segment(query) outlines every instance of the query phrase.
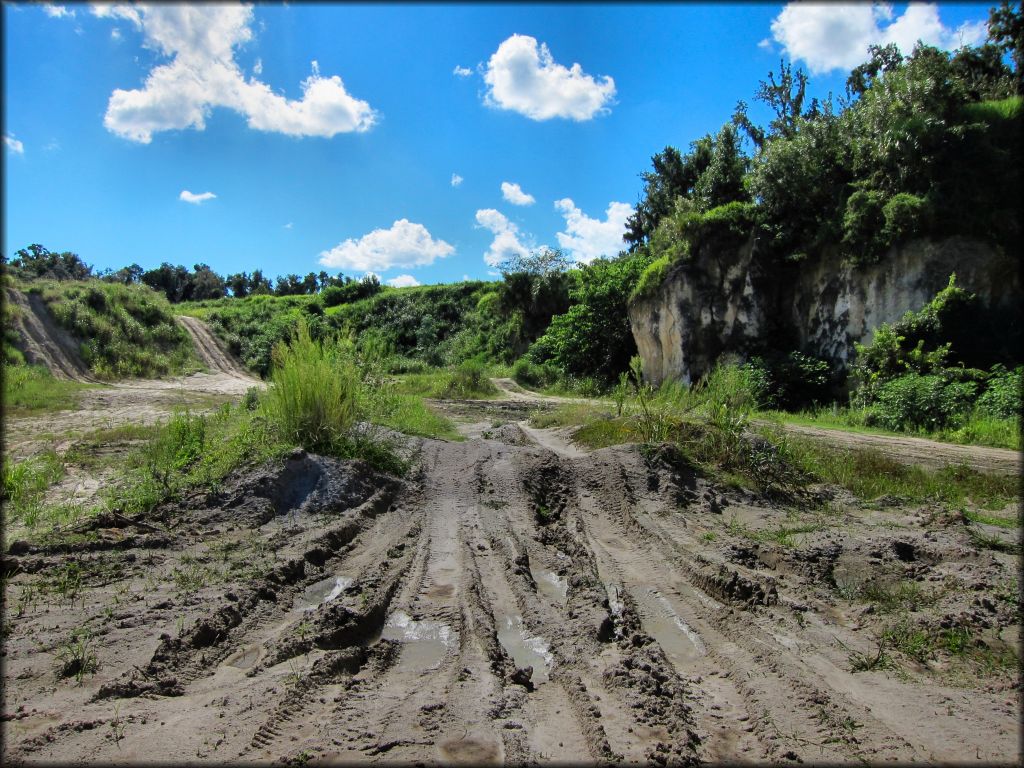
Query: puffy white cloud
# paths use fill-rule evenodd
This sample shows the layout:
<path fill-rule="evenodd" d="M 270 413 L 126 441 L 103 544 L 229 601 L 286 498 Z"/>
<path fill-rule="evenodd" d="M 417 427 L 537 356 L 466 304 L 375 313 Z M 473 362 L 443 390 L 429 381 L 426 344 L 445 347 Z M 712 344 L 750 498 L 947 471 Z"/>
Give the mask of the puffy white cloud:
<path fill-rule="evenodd" d="M 459 174 L 453 173 L 451 177 L 450 183 L 452 187 L 457 187 L 465 180 Z"/>
<path fill-rule="evenodd" d="M 150 6 L 93 6 L 93 13 L 100 17 L 129 19 L 145 32 L 145 45 L 172 60 L 151 70 L 141 89 L 112 91 L 103 124 L 113 133 L 140 143 L 149 143 L 154 132 L 186 128 L 205 129 L 205 120 L 214 107 L 226 107 L 247 116 L 249 128 L 298 136 L 332 137 L 338 133 L 367 130 L 374 124 L 375 114 L 367 102 L 351 97 L 339 76 L 322 77 L 314 61 L 311 75 L 301 82 L 302 98 L 294 101 L 271 91 L 270 87 L 254 78 L 246 80 L 234 58 L 234 49 L 252 39 L 252 7 L 239 5 L 158 5 Z"/>
<path fill-rule="evenodd" d="M 535 202 L 535 198 L 521 189 L 520 185 L 516 183 L 502 182 L 501 187 L 502 193 L 505 200 L 513 204 L 523 206 L 531 205 Z"/>
<path fill-rule="evenodd" d="M 4 142 L 9 150 L 17 154 L 24 154 L 24 147 L 23 143 L 15 138 L 13 134 L 5 133 L 4 136 Z"/>
<path fill-rule="evenodd" d="M 525 257 L 530 253 L 530 249 L 520 241 L 518 227 L 500 212 L 494 209 L 482 209 L 477 211 L 475 216 L 478 225 L 490 231 L 495 237 L 483 258 L 488 265 L 494 267 L 515 256 Z"/>
<path fill-rule="evenodd" d="M 253 75 L 257 76 L 261 75 L 263 70 L 263 64 L 261 58 L 257 58 L 253 66 Z"/>
<path fill-rule="evenodd" d="M 558 117 L 567 118 L 579 121 L 588 120 L 600 113 L 606 113 L 615 93 L 614 79 L 607 75 L 599 80 L 583 72 L 579 63 L 574 63 L 570 69 L 555 62 L 546 45 L 529 36 L 514 34 L 503 42 L 489 60 L 483 77 L 488 87 L 484 100 L 488 105 L 517 112 L 537 121 Z"/>
<path fill-rule="evenodd" d="M 208 200 L 217 198 L 215 194 L 211 192 L 207 192 L 196 194 L 188 190 L 183 190 L 179 196 L 179 200 L 189 203 L 198 205 Z"/>
<path fill-rule="evenodd" d="M 472 69 L 456 65 L 452 72 L 453 75 L 464 78 L 471 76 L 473 72 Z"/>
<path fill-rule="evenodd" d="M 52 18 L 73 17 L 75 16 L 75 10 L 69 10 L 64 6 L 57 5 L 49 3 L 43 3 L 42 8 L 46 15 Z"/>
<path fill-rule="evenodd" d="M 772 22 L 771 28 L 774 39 L 791 59 L 804 61 L 812 74 L 821 74 L 836 70 L 850 70 L 867 59 L 868 46 L 895 43 L 903 53 L 909 54 L 918 40 L 945 49 L 954 49 L 964 45 L 976 45 L 985 39 L 987 27 L 984 21 L 966 22 L 955 29 L 946 26 L 940 21 L 938 5 L 913 3 L 897 18 L 890 6 L 885 4 L 789 3 Z"/>
<path fill-rule="evenodd" d="M 319 264 L 356 271 L 372 271 L 382 272 L 392 268 L 424 266 L 454 253 L 455 248 L 443 240 L 435 240 L 423 225 L 411 222 L 404 218 L 394 222 L 390 229 L 377 229 L 356 240 L 351 238 L 320 254 Z"/>
<path fill-rule="evenodd" d="M 557 233 L 556 237 L 560 246 L 577 262 L 588 263 L 602 256 L 612 257 L 624 249 L 623 236 L 626 230 L 626 221 L 633 212 L 632 206 L 619 202 L 611 202 L 606 211 L 605 221 L 590 218 L 579 209 L 569 197 L 554 202 L 555 208 L 561 212 L 566 222 L 566 231 Z"/>
<path fill-rule="evenodd" d="M 415 277 L 407 274 L 399 275 L 386 281 L 388 285 L 395 287 L 412 287 L 422 285 Z"/>
<path fill-rule="evenodd" d="M 123 19 L 132 22 L 137 28 L 141 28 L 142 20 L 138 11 L 131 5 L 124 3 L 92 3 L 90 7 L 92 14 L 99 18 Z"/>

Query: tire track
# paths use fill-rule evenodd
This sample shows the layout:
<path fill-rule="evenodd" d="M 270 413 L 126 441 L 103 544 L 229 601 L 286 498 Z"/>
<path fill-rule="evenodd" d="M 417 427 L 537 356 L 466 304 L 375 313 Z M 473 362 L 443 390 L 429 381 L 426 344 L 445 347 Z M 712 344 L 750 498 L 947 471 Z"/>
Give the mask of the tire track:
<path fill-rule="evenodd" d="M 183 315 L 179 315 L 174 318 L 188 333 L 195 349 L 203 364 L 213 371 L 218 371 L 239 379 L 253 379 L 223 346 L 210 330 L 206 324 L 197 318 Z"/>

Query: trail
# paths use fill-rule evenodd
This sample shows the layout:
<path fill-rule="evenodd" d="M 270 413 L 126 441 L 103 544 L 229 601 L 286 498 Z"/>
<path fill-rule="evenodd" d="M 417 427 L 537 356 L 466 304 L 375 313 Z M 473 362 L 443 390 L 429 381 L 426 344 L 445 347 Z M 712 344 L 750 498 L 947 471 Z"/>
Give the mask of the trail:
<path fill-rule="evenodd" d="M 964 464 L 979 471 L 1006 474 L 1020 474 L 1022 470 L 1022 452 L 1006 449 L 952 444 L 913 436 L 879 435 L 791 424 L 781 424 L 782 430 L 796 436 L 805 437 L 843 449 L 873 449 L 901 463 L 940 468 L 946 466 Z M 539 394 L 524 389 L 511 379 L 495 378 L 493 382 L 509 398 L 522 403 L 530 402 L 548 404 L 564 402 L 606 404 L 599 400 L 580 398 L 563 398 Z M 767 426 L 770 422 L 758 421 L 758 425 Z"/>
<path fill-rule="evenodd" d="M 80 357 L 77 345 L 70 335 L 56 324 L 39 294 L 25 294 L 9 287 L 6 292 L 7 298 L 15 310 L 13 321 L 23 340 L 26 360 L 30 363 L 47 367 L 56 378 L 81 382 L 100 383 L 91 373 Z"/>
<path fill-rule="evenodd" d="M 192 340 L 195 350 L 202 361 L 208 368 L 237 378 L 252 379 L 253 377 L 247 372 L 241 366 L 201 320 L 188 316 L 180 315 L 175 318 L 177 322 L 185 328 Z"/>

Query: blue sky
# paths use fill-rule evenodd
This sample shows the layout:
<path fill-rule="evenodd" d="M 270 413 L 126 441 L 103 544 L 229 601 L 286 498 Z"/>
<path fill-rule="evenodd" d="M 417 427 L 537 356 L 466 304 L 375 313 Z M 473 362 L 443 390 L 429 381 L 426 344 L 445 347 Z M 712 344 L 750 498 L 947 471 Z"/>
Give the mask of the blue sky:
<path fill-rule="evenodd" d="M 580 5 L 162 5 L 4 4 L 4 254 L 38 241 L 53 251 L 72 250 L 96 268 L 206 263 L 222 274 L 260 269 L 270 276 L 324 270 L 358 276 L 370 271 L 403 285 L 487 278 L 499 259 L 545 245 L 561 247 L 580 262 L 616 252 L 627 213 L 638 199 L 651 155 L 670 144 L 683 148 L 728 120 L 739 98 L 749 102 L 755 122 L 769 119 L 752 98 L 757 85 L 783 58 L 809 70 L 812 94 L 841 93 L 850 68 L 862 60 L 868 44 L 895 41 L 908 51 L 918 37 L 947 48 L 982 40 L 988 5 L 797 6 L 776 4 Z"/>

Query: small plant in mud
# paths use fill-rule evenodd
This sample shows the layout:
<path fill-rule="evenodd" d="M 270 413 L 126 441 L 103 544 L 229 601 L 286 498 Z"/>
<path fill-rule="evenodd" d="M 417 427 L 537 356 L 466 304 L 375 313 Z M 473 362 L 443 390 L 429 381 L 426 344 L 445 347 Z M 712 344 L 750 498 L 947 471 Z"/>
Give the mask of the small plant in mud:
<path fill-rule="evenodd" d="M 857 672 L 888 669 L 893 668 L 893 663 L 890 657 L 886 654 L 884 639 L 880 639 L 877 643 L 877 651 L 873 654 L 866 654 L 856 651 L 852 651 L 848 658 L 852 672 Z"/>
<path fill-rule="evenodd" d="M 535 511 L 535 515 L 537 522 L 541 525 L 547 525 L 557 520 L 558 516 L 557 512 L 544 505 L 537 505 Z"/>
<path fill-rule="evenodd" d="M 114 713 L 109 723 L 115 744 L 120 748 L 120 741 L 123 740 L 126 723 L 120 716 L 120 703 L 114 705 Z"/>
<path fill-rule="evenodd" d="M 21 618 L 28 612 L 34 610 L 38 596 L 38 588 L 34 583 L 30 583 L 23 586 L 20 591 L 17 604 L 17 617 Z"/>
<path fill-rule="evenodd" d="M 87 629 L 79 628 L 73 631 L 71 635 L 58 650 L 57 657 L 59 662 L 58 675 L 61 679 L 75 676 L 76 682 L 80 685 L 85 674 L 94 674 L 98 668 L 98 659 L 92 645 L 92 635 Z"/>

